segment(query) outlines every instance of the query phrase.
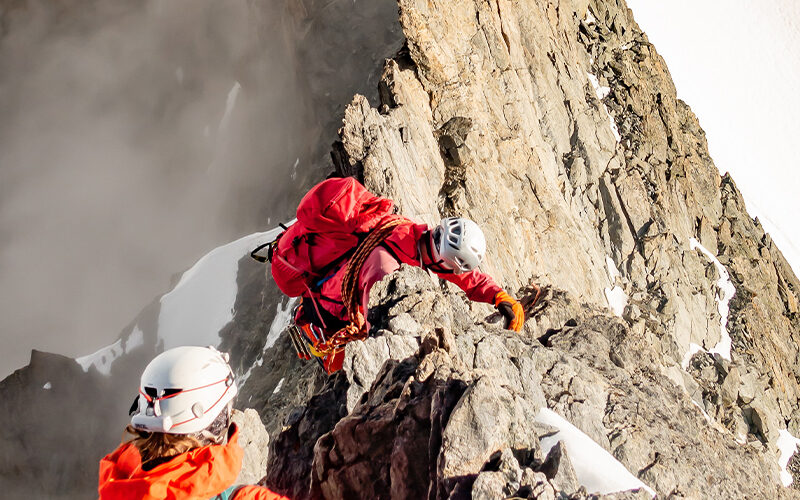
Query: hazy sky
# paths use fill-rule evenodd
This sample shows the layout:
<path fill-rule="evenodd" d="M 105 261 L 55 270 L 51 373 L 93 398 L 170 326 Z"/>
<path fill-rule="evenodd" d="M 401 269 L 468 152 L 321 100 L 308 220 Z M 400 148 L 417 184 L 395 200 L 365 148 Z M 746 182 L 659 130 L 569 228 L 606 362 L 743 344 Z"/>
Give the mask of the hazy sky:
<path fill-rule="evenodd" d="M 76 357 L 108 343 L 155 297 L 169 288 L 171 278 L 211 248 L 243 232 L 237 200 L 249 197 L 248 183 L 269 192 L 272 178 L 287 176 L 294 159 L 291 146 L 309 112 L 291 71 L 269 73 L 268 67 L 293 67 L 292 55 L 269 19 L 259 19 L 244 1 L 228 2 L 222 9 L 212 0 L 57 2 L 31 0 L 6 13 L 0 45 L 0 328 L 4 344 L 0 354 L 0 377 L 27 363 L 31 347 Z M 260 128 L 264 135 L 255 141 L 247 134 Z M 254 214 L 264 216 L 264 207 L 252 207 Z M 259 31 L 275 34 L 268 40 Z M 258 53 L 259 65 L 251 62 Z"/>
<path fill-rule="evenodd" d="M 800 2 L 793 0 L 758 1 L 754 0 L 627 0 L 637 21 L 666 61 L 681 99 L 689 104 L 706 132 L 711 156 L 721 172 L 730 172 L 744 197 L 751 216 L 757 216 L 792 266 L 796 274 L 800 274 L 800 223 L 797 218 L 800 211 L 800 161 L 796 148 L 800 137 L 800 23 Z"/>
<path fill-rule="evenodd" d="M 304 189 L 328 170 L 330 145 L 335 138 L 342 111 L 355 92 L 375 94 L 382 60 L 402 47 L 395 0 L 335 0 L 319 2 L 228 0 L 19 0 L 0 4 L 0 181 L 0 379 L 27 363 L 32 348 L 73 356 L 86 355 L 113 341 L 147 304 L 169 289 L 172 279 L 213 248 L 266 227 L 291 214 Z"/>

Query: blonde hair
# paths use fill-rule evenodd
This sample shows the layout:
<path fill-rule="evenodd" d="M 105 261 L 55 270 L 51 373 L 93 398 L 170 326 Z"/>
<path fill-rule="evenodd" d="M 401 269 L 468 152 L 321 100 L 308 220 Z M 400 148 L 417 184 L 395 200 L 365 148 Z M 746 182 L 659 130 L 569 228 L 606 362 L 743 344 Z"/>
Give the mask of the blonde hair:
<path fill-rule="evenodd" d="M 156 432 L 148 432 L 136 429 L 132 425 L 128 425 L 125 430 L 125 433 L 134 436 L 126 442 L 133 444 L 139 450 L 143 464 L 154 459 L 171 457 L 176 456 L 191 450 L 205 445 L 201 439 L 193 435 L 181 434 L 172 434 Z"/>
<path fill-rule="evenodd" d="M 200 433 L 188 434 L 173 434 L 157 432 L 150 432 L 138 429 L 129 424 L 126 428 L 123 437 L 127 434 L 134 436 L 126 442 L 131 443 L 139 450 L 143 464 L 151 460 L 162 458 L 170 458 L 200 447 L 212 444 L 219 444 L 225 441 L 230 424 L 230 418 L 233 404 L 231 400 L 210 425 Z"/>

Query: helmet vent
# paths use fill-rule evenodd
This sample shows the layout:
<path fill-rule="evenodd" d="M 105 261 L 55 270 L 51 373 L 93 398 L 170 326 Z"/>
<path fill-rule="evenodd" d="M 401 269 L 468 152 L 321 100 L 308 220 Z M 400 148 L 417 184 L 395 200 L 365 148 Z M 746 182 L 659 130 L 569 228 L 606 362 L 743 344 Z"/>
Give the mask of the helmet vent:
<path fill-rule="evenodd" d="M 434 231 L 433 236 L 434 245 L 437 249 L 440 247 L 442 231 L 440 226 Z"/>

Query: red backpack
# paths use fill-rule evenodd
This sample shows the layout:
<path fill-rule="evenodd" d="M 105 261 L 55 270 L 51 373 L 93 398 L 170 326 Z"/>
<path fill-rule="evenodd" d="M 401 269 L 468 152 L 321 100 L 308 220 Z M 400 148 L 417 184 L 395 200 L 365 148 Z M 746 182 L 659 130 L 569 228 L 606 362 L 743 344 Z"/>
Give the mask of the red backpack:
<path fill-rule="evenodd" d="M 327 179 L 314 187 L 302 198 L 297 210 L 297 222 L 284 231 L 270 247 L 270 257 L 273 280 L 285 294 L 291 297 L 299 296 L 315 287 L 330 274 L 355 250 L 365 235 L 392 215 L 394 206 L 393 201 L 373 194 L 352 177 Z"/>

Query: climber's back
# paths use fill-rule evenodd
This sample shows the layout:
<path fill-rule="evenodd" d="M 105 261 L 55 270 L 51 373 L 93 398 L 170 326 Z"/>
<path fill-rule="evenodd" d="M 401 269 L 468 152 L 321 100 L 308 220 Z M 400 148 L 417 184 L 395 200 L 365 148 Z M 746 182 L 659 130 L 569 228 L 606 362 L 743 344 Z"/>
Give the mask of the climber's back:
<path fill-rule="evenodd" d="M 243 451 L 238 442 L 238 428 L 230 422 L 233 400 L 238 391 L 225 355 L 210 347 L 184 346 L 165 351 L 150 362 L 143 373 L 138 395 L 131 410 L 131 423 L 126 430 L 133 438 L 102 459 L 100 464 L 98 493 L 100 500 L 161 500 L 165 499 L 288 500 L 265 488 L 257 486 L 234 486 L 242 465 Z"/>

